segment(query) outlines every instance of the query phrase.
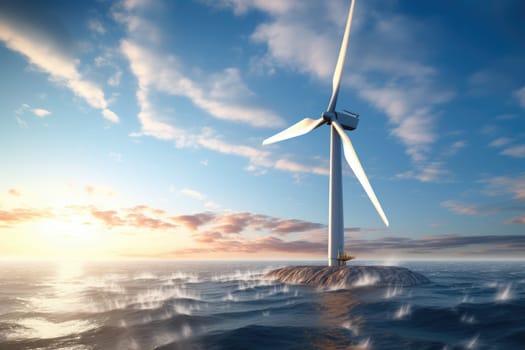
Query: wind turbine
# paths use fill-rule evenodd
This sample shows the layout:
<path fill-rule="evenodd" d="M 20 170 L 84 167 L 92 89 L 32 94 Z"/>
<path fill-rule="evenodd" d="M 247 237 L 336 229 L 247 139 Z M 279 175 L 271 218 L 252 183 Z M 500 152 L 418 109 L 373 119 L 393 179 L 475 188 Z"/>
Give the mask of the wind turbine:
<path fill-rule="evenodd" d="M 341 151 L 341 140 L 343 144 L 344 154 L 347 162 L 364 189 L 385 225 L 390 225 L 363 169 L 348 135 L 344 130 L 356 130 L 359 115 L 345 110 L 336 112 L 336 105 L 348 44 L 355 2 L 353 0 L 350 6 L 344 34 L 338 58 L 333 77 L 332 92 L 327 109 L 318 119 L 306 118 L 286 129 L 263 141 L 263 146 L 306 134 L 325 124 L 330 126 L 331 135 L 330 166 L 329 209 L 329 222 L 328 262 L 329 266 L 343 265 L 345 260 L 340 258 L 344 251 L 344 228 L 342 186 Z"/>

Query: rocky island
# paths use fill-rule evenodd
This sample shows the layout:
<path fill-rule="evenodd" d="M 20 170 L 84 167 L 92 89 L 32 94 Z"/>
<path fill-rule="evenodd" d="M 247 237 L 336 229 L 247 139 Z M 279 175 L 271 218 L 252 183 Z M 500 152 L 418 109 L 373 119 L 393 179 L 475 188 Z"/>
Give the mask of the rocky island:
<path fill-rule="evenodd" d="M 369 266 L 347 265 L 345 266 L 293 266 L 276 269 L 269 272 L 265 276 L 266 278 L 284 283 L 297 284 L 326 288 L 349 288 L 369 285 L 380 286 L 412 286 L 431 282 L 426 277 L 420 274 L 403 267 L 393 266 Z"/>

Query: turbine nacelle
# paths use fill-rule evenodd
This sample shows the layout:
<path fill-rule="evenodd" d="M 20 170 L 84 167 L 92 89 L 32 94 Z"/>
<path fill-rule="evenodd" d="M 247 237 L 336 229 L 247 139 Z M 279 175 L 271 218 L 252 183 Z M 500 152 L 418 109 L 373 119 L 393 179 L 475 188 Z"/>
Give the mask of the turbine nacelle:
<path fill-rule="evenodd" d="M 351 131 L 356 129 L 359 121 L 359 114 L 358 114 L 344 110 L 343 111 L 333 112 L 323 112 L 321 116 L 326 123 L 330 125 L 333 121 L 337 121 L 343 128 L 343 129 Z"/>

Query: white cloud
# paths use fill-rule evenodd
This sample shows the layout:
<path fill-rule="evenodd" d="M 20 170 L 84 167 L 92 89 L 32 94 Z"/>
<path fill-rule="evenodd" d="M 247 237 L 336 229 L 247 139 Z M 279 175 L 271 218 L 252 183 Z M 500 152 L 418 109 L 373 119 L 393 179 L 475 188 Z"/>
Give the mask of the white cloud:
<path fill-rule="evenodd" d="M 116 54 L 114 49 L 105 49 L 103 53 L 99 56 L 95 57 L 94 62 L 97 67 L 107 67 L 111 68 L 114 72 L 114 73 L 108 76 L 107 83 L 111 86 L 116 86 L 120 85 L 121 80 L 122 76 L 122 71 L 119 66 L 115 62 L 115 58 Z"/>
<path fill-rule="evenodd" d="M 444 168 L 444 164 L 441 162 L 429 162 L 427 163 L 423 162 L 417 164 L 414 169 L 403 173 L 397 174 L 396 177 L 400 179 L 415 179 L 422 182 L 450 182 L 450 172 Z"/>
<path fill-rule="evenodd" d="M 210 5 L 217 5 L 222 6 L 231 7 L 236 15 L 242 15 L 249 11 L 250 9 L 255 8 L 267 12 L 276 14 L 289 12 L 291 10 L 295 10 L 299 8 L 302 2 L 295 0 L 282 1 L 276 0 L 222 0 L 218 2 L 214 0 L 213 1 L 209 1 Z"/>
<path fill-rule="evenodd" d="M 210 209 L 217 209 L 221 207 L 221 206 L 213 201 L 207 201 L 204 205 L 205 208 Z"/>
<path fill-rule="evenodd" d="M 39 117 L 44 117 L 52 113 L 50 111 L 40 108 L 35 108 L 30 111 L 34 112 L 32 113 Z"/>
<path fill-rule="evenodd" d="M 185 195 L 185 196 L 193 198 L 198 200 L 202 200 L 205 199 L 206 196 L 199 192 L 188 188 L 185 188 L 181 190 L 181 194 Z"/>
<path fill-rule="evenodd" d="M 135 137 L 145 135 L 165 140 L 174 140 L 177 147 L 199 147 L 225 154 L 234 155 L 248 159 L 249 163 L 246 170 L 262 172 L 269 168 L 285 171 L 310 173 L 327 175 L 328 170 L 317 166 L 308 166 L 297 163 L 285 157 L 274 159 L 269 151 L 256 147 L 226 142 L 210 128 L 204 128 L 198 133 L 174 126 L 169 118 L 158 113 L 152 105 L 150 96 L 157 91 L 175 96 L 187 97 L 198 107 L 206 111 L 215 118 L 239 122 L 258 127 L 274 127 L 283 125 L 283 121 L 270 111 L 238 102 L 252 98 L 254 93 L 244 84 L 239 69 L 230 67 L 209 76 L 206 82 L 200 83 L 184 75 L 179 61 L 174 55 L 162 54 L 150 46 L 146 46 L 128 37 L 121 42 L 121 51 L 129 61 L 131 70 L 138 80 L 137 98 L 140 109 L 138 117 L 141 123 L 141 131 L 130 134 Z M 134 33 L 129 27 L 129 16 L 120 12 L 116 18 L 127 25 L 130 36 L 134 38 Z"/>
<path fill-rule="evenodd" d="M 445 155 L 450 156 L 457 154 L 459 151 L 467 145 L 466 141 L 462 140 L 458 140 L 451 144 L 445 152 Z"/>
<path fill-rule="evenodd" d="M 118 86 L 120 83 L 122 75 L 122 71 L 118 70 L 113 74 L 113 75 L 109 77 L 107 81 L 109 85 L 114 86 Z"/>
<path fill-rule="evenodd" d="M 119 122 L 119 117 L 112 111 L 106 108 L 107 109 L 103 109 L 102 112 L 103 116 L 108 120 L 112 122 L 117 123 Z"/>
<path fill-rule="evenodd" d="M 502 153 L 500 154 L 516 158 L 525 158 L 525 145 L 517 145 L 515 146 L 509 147 L 500 152 Z"/>
<path fill-rule="evenodd" d="M 78 62 L 65 54 L 52 45 L 45 36 L 45 33 L 35 33 L 24 29 L 18 22 L 10 22 L 3 16 L 0 20 L 0 40 L 3 41 L 8 48 L 21 54 L 27 58 L 30 63 L 39 69 L 49 74 L 51 80 L 67 87 L 72 90 L 74 94 L 86 101 L 91 107 L 102 110 L 104 117 L 113 122 L 118 122 L 118 118 L 114 112 L 108 113 L 103 111 L 109 111 L 108 104 L 100 87 L 93 83 L 84 79 L 77 69 Z"/>
<path fill-rule="evenodd" d="M 264 23 L 258 26 L 251 37 L 254 42 L 261 43 L 267 45 L 268 51 L 268 61 L 282 67 L 286 67 L 299 72 L 312 74 L 319 79 L 326 79 L 333 73 L 334 65 L 333 60 L 327 59 L 327 56 L 331 58 L 336 57 L 336 53 L 337 47 L 334 41 L 330 40 L 325 36 L 314 29 L 299 21 L 289 21 L 287 16 L 283 16 L 275 19 L 275 21 L 270 23 Z"/>
<path fill-rule="evenodd" d="M 208 199 L 207 196 L 198 191 L 191 189 L 187 188 L 183 188 L 180 192 L 182 195 L 204 202 L 203 204 L 204 208 L 211 209 L 217 209 L 221 207 L 219 204 L 213 201 Z"/>
<path fill-rule="evenodd" d="M 514 92 L 514 96 L 516 97 L 521 107 L 525 109 L 525 86 L 522 87 Z"/>
<path fill-rule="evenodd" d="M 92 19 L 88 21 L 88 28 L 94 32 L 95 32 L 102 35 L 106 33 L 106 30 L 100 21 L 96 19 Z"/>
<path fill-rule="evenodd" d="M 21 128 L 27 128 L 28 126 L 27 122 L 24 120 L 18 115 L 16 115 L 15 118 L 16 121 L 18 126 Z"/>
<path fill-rule="evenodd" d="M 51 112 L 45 109 L 41 108 L 33 108 L 28 104 L 25 103 L 15 110 L 16 118 L 17 123 L 20 127 L 25 128 L 28 126 L 26 121 L 22 119 L 22 115 L 24 115 L 24 113 L 29 112 L 39 117 L 39 118 L 43 118 L 51 114 Z"/>
<path fill-rule="evenodd" d="M 499 176 L 487 179 L 481 180 L 480 182 L 486 185 L 485 192 L 486 194 L 495 196 L 505 194 L 512 194 L 514 199 L 521 201 L 525 201 L 525 175 L 513 177 L 511 176 Z"/>
<path fill-rule="evenodd" d="M 507 145 L 513 141 L 513 139 L 506 137 L 502 137 L 495 139 L 489 143 L 489 146 L 492 147 L 502 147 Z"/>
<path fill-rule="evenodd" d="M 448 200 L 441 203 L 442 206 L 446 208 L 450 211 L 457 214 L 462 215 L 474 215 L 479 214 L 479 209 L 475 206 L 466 204 L 456 201 L 452 200 Z"/>
<path fill-rule="evenodd" d="M 283 126 L 283 121 L 271 111 L 238 102 L 247 99 L 253 94 L 244 84 L 240 77 L 240 72 L 235 68 L 227 68 L 223 71 L 207 78 L 212 81 L 200 84 L 186 77 L 180 70 L 178 61 L 173 55 L 164 55 L 130 40 L 123 40 L 121 46 L 122 51 L 130 63 L 131 69 L 138 80 L 140 89 L 149 91 L 154 90 L 176 96 L 182 96 L 191 100 L 193 104 L 207 112 L 215 118 L 243 123 L 257 127 L 268 127 Z"/>

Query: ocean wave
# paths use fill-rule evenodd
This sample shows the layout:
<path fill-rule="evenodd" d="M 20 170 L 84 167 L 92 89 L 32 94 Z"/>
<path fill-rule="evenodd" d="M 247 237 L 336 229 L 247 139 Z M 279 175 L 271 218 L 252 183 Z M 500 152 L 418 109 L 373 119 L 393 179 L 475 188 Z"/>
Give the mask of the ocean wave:
<path fill-rule="evenodd" d="M 411 311 L 411 306 L 408 304 L 404 304 L 398 309 L 394 315 L 394 318 L 397 319 L 401 319 L 405 318 L 410 315 Z"/>
<path fill-rule="evenodd" d="M 33 318 L 32 316 L 28 318 L 17 319 L 16 322 L 17 327 L 11 330 L 11 332 L 6 335 L 7 340 L 18 340 L 32 338 L 47 339 L 61 337 L 73 334 L 79 334 L 98 327 L 99 325 L 91 321 L 81 320 L 73 320 L 61 322 L 54 322 L 42 317 Z"/>
<path fill-rule="evenodd" d="M 386 291 L 384 295 L 384 298 L 387 299 L 393 298 L 397 296 L 401 295 L 401 294 L 403 290 L 401 287 L 395 286 L 389 286 Z"/>
<path fill-rule="evenodd" d="M 244 281 L 244 282 L 251 281 L 259 281 L 263 279 L 262 277 L 270 269 L 265 269 L 261 270 L 247 270 L 243 271 L 239 270 L 236 270 L 232 273 L 218 274 L 211 276 L 211 281 L 215 282 L 219 282 Z"/>
<path fill-rule="evenodd" d="M 512 295 L 511 284 L 507 284 L 506 286 L 502 287 L 500 287 L 500 289 L 496 295 L 495 298 L 496 301 L 501 301 L 499 302 L 507 301 L 512 298 Z"/>

